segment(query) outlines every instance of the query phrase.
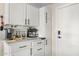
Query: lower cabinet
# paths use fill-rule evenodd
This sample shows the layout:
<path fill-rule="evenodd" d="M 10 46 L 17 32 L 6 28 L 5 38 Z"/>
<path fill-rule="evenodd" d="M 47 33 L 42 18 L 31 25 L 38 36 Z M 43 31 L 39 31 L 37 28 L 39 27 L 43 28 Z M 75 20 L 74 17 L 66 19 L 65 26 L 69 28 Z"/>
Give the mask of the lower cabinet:
<path fill-rule="evenodd" d="M 35 56 L 44 56 L 45 54 L 45 47 L 44 40 L 40 41 L 32 42 L 32 55 Z"/>
<path fill-rule="evenodd" d="M 49 53 L 50 50 L 49 49 L 48 40 L 45 40 L 46 44 L 45 45 L 45 56 L 50 56 L 50 51 Z"/>
<path fill-rule="evenodd" d="M 31 49 L 28 48 L 24 49 L 24 50 L 13 53 L 12 52 L 12 56 L 30 56 L 30 50 Z"/>
<path fill-rule="evenodd" d="M 33 47 L 32 50 L 32 56 L 44 56 L 44 47 Z"/>
<path fill-rule="evenodd" d="M 24 42 L 18 42 L 10 44 L 9 43 L 10 48 L 10 52 L 12 56 L 30 56 L 31 50 L 31 42 L 27 41 L 22 41 Z"/>
<path fill-rule="evenodd" d="M 12 56 L 44 56 L 45 54 L 45 46 L 44 42 L 45 44 L 44 40 L 38 40 L 34 41 L 28 41 L 30 42 L 27 41 L 19 42 L 11 44 L 9 44 L 10 48 L 11 57 Z"/>
<path fill-rule="evenodd" d="M 45 45 L 45 56 L 52 56 L 50 54 L 48 45 Z"/>

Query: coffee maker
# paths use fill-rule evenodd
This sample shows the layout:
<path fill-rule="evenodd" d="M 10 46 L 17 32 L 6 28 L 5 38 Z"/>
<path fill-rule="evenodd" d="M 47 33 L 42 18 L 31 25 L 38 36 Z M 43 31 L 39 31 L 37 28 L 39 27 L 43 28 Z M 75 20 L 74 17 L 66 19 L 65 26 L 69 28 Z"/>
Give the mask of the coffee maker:
<path fill-rule="evenodd" d="M 27 37 L 32 38 L 38 37 L 38 29 L 37 29 L 33 27 L 29 27 L 27 30 Z"/>

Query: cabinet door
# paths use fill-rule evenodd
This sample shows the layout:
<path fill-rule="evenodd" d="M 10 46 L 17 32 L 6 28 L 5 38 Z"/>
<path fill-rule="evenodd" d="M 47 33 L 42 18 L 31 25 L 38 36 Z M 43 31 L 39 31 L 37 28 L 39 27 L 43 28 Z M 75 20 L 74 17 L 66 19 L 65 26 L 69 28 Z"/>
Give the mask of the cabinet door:
<path fill-rule="evenodd" d="M 10 11 L 10 24 L 19 25 L 24 25 L 25 23 L 25 4 L 23 3 L 12 3 L 9 5 Z"/>
<path fill-rule="evenodd" d="M 39 19 L 38 21 L 39 17 L 38 19 L 39 15 L 39 11 L 38 8 L 35 7 L 31 5 L 27 5 L 26 10 L 27 11 L 26 14 L 26 19 L 27 25 L 34 26 L 38 26 L 39 24 Z"/>
<path fill-rule="evenodd" d="M 49 48 L 50 46 L 48 44 L 48 40 L 45 40 L 45 44 L 46 42 L 45 47 L 45 56 L 51 56 L 50 49 Z"/>
<path fill-rule="evenodd" d="M 47 51 L 48 52 L 46 52 L 48 56 L 51 56 L 52 54 L 52 41 L 53 43 L 52 38 L 52 29 L 53 31 L 54 30 L 54 26 L 53 26 L 53 30 L 52 28 L 52 5 L 48 5 L 47 7 L 46 5 L 46 14 L 47 12 L 46 19 L 46 30 L 45 28 L 46 32 L 46 37 L 48 44 L 47 46 L 46 44 Z M 54 25 L 54 22 L 53 24 Z M 53 35 L 54 35 L 54 34 L 53 33 Z"/>
<path fill-rule="evenodd" d="M 41 41 L 32 42 L 32 55 L 35 56 L 44 56 L 45 54 L 45 43 L 42 39 Z"/>
<path fill-rule="evenodd" d="M 38 10 L 40 10 L 39 17 L 40 15 L 40 19 L 39 32 L 39 36 L 42 37 L 46 37 L 46 38 L 48 42 L 48 46 L 47 44 L 45 48 L 46 50 L 46 55 L 52 55 L 52 6 L 45 6 L 47 7 L 43 7 Z"/>
<path fill-rule="evenodd" d="M 40 25 L 39 24 L 39 13 L 38 8 L 33 7 L 33 11 L 31 17 L 32 15 L 31 21 L 31 25 L 36 26 Z M 33 17 L 33 21 L 32 19 Z"/>
<path fill-rule="evenodd" d="M 12 56 L 30 56 L 30 48 L 26 48 L 26 49 L 13 53 L 12 52 Z"/>
<path fill-rule="evenodd" d="M 46 37 L 46 20 L 45 13 L 46 15 L 45 11 L 46 7 L 43 7 L 39 9 L 39 20 L 40 18 L 39 25 L 39 36 L 42 37 Z"/>
<path fill-rule="evenodd" d="M 27 41 L 22 41 L 24 42 L 18 42 L 11 44 L 9 44 L 9 45 L 11 49 L 11 55 L 14 56 L 22 56 L 20 55 L 25 56 L 27 56 L 31 54 L 31 42 Z"/>
<path fill-rule="evenodd" d="M 44 56 L 44 45 L 40 46 L 36 47 L 38 46 L 33 46 L 32 51 L 32 55 L 35 56 Z"/>

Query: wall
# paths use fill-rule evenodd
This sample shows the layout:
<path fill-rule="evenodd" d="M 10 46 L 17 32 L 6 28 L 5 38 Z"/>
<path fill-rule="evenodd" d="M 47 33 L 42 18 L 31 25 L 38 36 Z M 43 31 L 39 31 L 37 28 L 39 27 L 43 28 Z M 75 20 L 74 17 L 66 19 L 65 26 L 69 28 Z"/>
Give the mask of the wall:
<path fill-rule="evenodd" d="M 3 15 L 4 13 L 4 3 L 0 3 L 0 15 Z"/>
<path fill-rule="evenodd" d="M 4 15 L 4 4 L 2 3 L 0 3 L 0 16 L 3 15 Z M 0 56 L 2 56 L 3 52 L 2 46 L 3 48 L 2 43 L 1 41 L 0 44 Z M 3 38 L 4 34 L 1 30 L 0 32 L 0 42 L 2 38 L 3 40 L 4 36 Z"/>

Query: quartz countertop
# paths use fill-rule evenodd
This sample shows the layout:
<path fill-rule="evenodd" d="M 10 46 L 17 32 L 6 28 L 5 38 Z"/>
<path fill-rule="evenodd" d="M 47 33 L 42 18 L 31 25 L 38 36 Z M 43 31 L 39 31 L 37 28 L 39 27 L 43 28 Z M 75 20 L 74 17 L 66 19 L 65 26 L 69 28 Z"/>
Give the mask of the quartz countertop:
<path fill-rule="evenodd" d="M 43 40 L 39 37 L 35 38 L 26 38 L 19 40 L 11 40 L 7 39 L 5 40 L 8 44 L 20 42 L 27 41 L 32 41 L 41 40 Z"/>

